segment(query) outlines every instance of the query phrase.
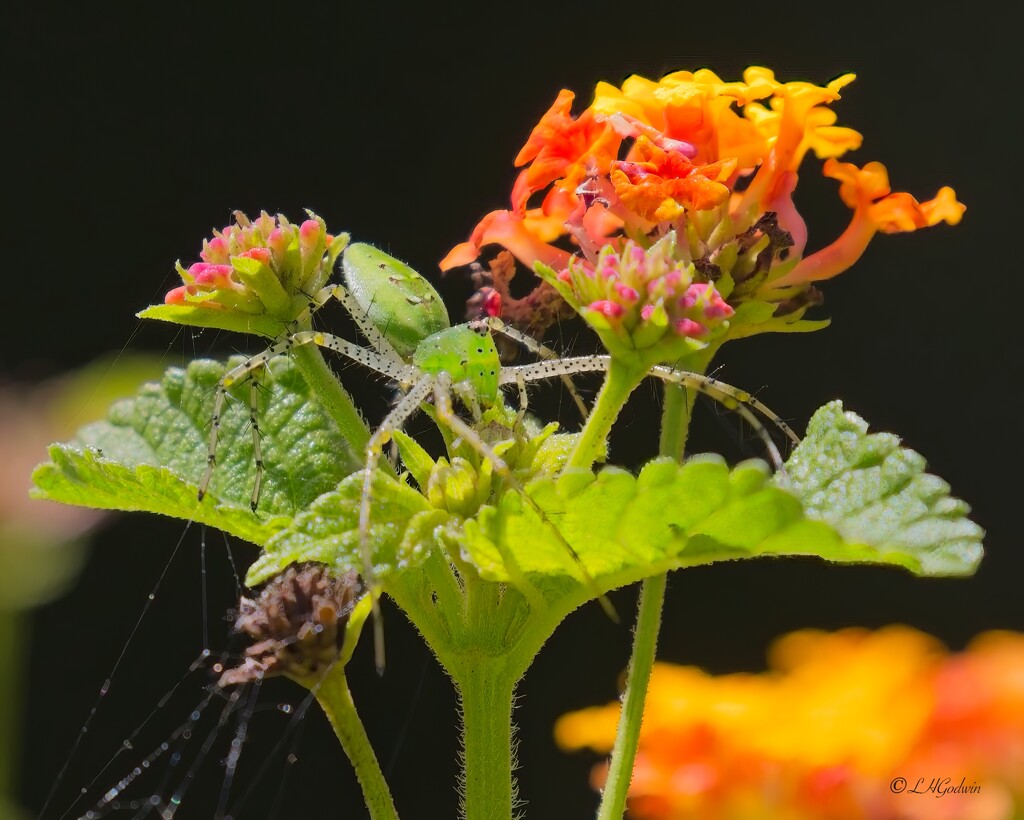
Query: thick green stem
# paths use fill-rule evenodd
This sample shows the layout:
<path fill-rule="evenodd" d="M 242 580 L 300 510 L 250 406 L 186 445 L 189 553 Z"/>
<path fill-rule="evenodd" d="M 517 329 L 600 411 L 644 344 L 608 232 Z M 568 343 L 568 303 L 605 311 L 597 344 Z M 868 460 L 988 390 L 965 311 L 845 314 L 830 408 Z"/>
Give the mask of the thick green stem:
<path fill-rule="evenodd" d="M 15 750 L 18 745 L 19 721 L 21 705 L 20 698 L 23 666 L 22 649 L 22 628 L 24 621 L 19 612 L 0 607 L 0 807 L 4 806 L 4 798 L 11 796 L 17 774 L 15 770 Z"/>
<path fill-rule="evenodd" d="M 514 685 L 518 676 L 502 663 L 480 659 L 478 663 L 468 660 L 453 675 L 460 694 L 463 725 L 464 788 L 463 817 L 467 820 L 511 820 L 515 799 L 515 782 L 512 773 L 515 767 L 512 743 L 512 710 Z"/>
<path fill-rule="evenodd" d="M 316 346 L 311 344 L 294 346 L 291 352 L 303 376 L 312 388 L 319 402 L 330 416 L 355 452 L 361 454 L 365 452 L 370 436 L 369 429 L 359 412 Z"/>
<path fill-rule="evenodd" d="M 668 575 L 662 574 L 645 579 L 642 583 L 634 632 L 634 642 L 628 669 L 623 703 L 597 820 L 619 820 L 623 815 L 639 742 L 644 707 L 655 654 Z M 686 442 L 695 393 L 680 386 L 666 385 L 659 453 L 681 459 Z"/>
<path fill-rule="evenodd" d="M 601 456 L 606 446 L 606 442 L 612 427 L 629 396 L 646 375 L 646 371 L 629 367 L 613 359 L 607 372 L 604 383 L 578 442 L 568 462 L 566 467 L 590 468 Z"/>
<path fill-rule="evenodd" d="M 361 787 L 371 820 L 398 820 L 398 815 L 389 789 L 367 735 L 355 708 L 342 665 L 336 664 L 316 689 L 316 698 L 326 714 L 344 750 L 352 764 Z"/>

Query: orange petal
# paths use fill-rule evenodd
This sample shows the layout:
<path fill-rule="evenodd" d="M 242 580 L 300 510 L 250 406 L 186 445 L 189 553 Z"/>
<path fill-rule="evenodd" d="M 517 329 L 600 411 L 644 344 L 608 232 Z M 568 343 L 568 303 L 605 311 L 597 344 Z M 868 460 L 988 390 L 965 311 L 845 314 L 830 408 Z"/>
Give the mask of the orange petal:
<path fill-rule="evenodd" d="M 488 244 L 498 244 L 509 250 L 521 261 L 532 268 L 534 262 L 539 261 L 557 269 L 567 266 L 570 254 L 547 243 L 536 232 L 538 225 L 507 210 L 490 212 L 478 225 L 469 241 L 456 246 L 441 262 L 440 266 L 443 271 L 462 264 L 467 264 L 477 258 L 482 247 Z M 541 219 L 540 226 L 545 225 Z"/>
<path fill-rule="evenodd" d="M 967 206 L 957 201 L 955 191 L 950 187 L 944 185 L 938 192 L 934 199 L 921 203 L 920 207 L 925 216 L 928 225 L 931 226 L 943 221 L 950 225 L 957 225 L 961 220 Z"/>

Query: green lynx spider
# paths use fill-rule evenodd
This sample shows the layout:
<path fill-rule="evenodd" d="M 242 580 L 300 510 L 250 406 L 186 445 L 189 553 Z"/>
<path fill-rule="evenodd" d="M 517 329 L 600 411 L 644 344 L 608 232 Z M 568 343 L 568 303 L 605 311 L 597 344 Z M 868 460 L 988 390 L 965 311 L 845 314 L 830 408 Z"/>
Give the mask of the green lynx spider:
<path fill-rule="evenodd" d="M 365 581 L 374 598 L 374 629 L 377 667 L 383 668 L 383 635 L 373 575 L 369 530 L 372 505 L 372 483 L 385 446 L 424 402 L 432 402 L 437 420 L 476 451 L 516 491 L 552 529 L 588 584 L 594 584 L 574 549 L 523 490 L 506 463 L 467 421 L 454 410 L 453 395 L 467 408 L 475 423 L 480 420 L 481 412 L 497 404 L 502 387 L 516 385 L 519 396 L 517 426 L 528 410 L 526 387 L 528 383 L 608 370 L 612 358 L 602 355 L 560 358 L 550 349 L 492 317 L 460 325 L 446 327 L 416 340 L 411 356 L 403 357 L 382 329 L 369 319 L 367 311 L 342 284 L 321 289 L 310 301 L 311 314 L 332 299 L 339 300 L 370 344 L 368 348 L 327 332 L 306 329 L 288 335 L 226 373 L 218 384 L 211 422 L 207 468 L 198 488 L 200 501 L 207 492 L 215 465 L 220 421 L 229 388 L 248 378 L 254 385 L 250 393 L 250 428 L 253 441 L 256 472 L 250 506 L 256 511 L 264 466 L 260 451 L 254 375 L 278 355 L 286 354 L 295 346 L 311 344 L 331 350 L 388 378 L 404 393 L 371 436 L 365 452 L 365 466 L 359 513 L 359 534 Z M 651 368 L 648 374 L 668 383 L 680 385 L 706 395 L 739 413 L 761 438 L 776 468 L 783 461 L 772 439 L 751 410 L 761 413 L 796 443 L 799 439 L 778 415 L 748 393 L 705 375 L 658 366 Z M 506 336 L 542 358 L 538 363 L 502 367 L 491 332 Z M 391 258 L 367 246 L 352 246 L 348 252 L 371 253 L 387 259 Z M 574 390 L 573 397 L 586 412 Z"/>

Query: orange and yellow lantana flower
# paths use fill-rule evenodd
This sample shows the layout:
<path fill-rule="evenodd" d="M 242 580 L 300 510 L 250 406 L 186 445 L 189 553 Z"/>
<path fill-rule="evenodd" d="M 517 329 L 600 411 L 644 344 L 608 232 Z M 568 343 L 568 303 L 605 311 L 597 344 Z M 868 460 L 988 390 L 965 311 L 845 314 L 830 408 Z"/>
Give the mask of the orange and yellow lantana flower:
<path fill-rule="evenodd" d="M 733 308 L 752 301 L 767 307 L 738 316 L 732 322 L 764 325 L 734 335 L 796 326 L 806 308 L 820 299 L 810 284 L 836 275 L 857 261 L 875 233 L 909 231 L 943 222 L 957 224 L 964 210 L 951 188 L 942 188 L 935 199 L 923 202 L 890 189 L 886 169 L 875 161 L 859 167 L 837 159 L 863 142 L 860 133 L 837 124 L 831 106 L 854 77 L 850 73 L 821 86 L 805 82 L 779 82 L 768 68 L 750 67 L 738 82 L 725 82 L 709 70 L 675 72 L 656 81 L 633 75 L 620 86 L 598 83 L 591 104 L 576 117 L 571 112 L 574 94 L 564 89 L 534 129 L 514 162 L 522 168 L 511 193 L 511 208 L 490 212 L 476 227 L 468 241 L 454 247 L 441 263 L 443 270 L 475 261 L 486 244 L 502 245 L 527 266 L 566 271 L 574 255 L 595 267 L 600 250 L 609 244 L 619 253 L 627 240 L 646 248 L 673 232 L 678 262 L 691 268 L 690 282 L 709 286 Z M 805 257 L 808 230 L 793 201 L 799 170 L 808 152 L 824 161 L 824 174 L 840 182 L 840 197 L 853 211 L 851 225 L 834 242 Z M 586 317 L 583 295 L 558 289 Z"/>

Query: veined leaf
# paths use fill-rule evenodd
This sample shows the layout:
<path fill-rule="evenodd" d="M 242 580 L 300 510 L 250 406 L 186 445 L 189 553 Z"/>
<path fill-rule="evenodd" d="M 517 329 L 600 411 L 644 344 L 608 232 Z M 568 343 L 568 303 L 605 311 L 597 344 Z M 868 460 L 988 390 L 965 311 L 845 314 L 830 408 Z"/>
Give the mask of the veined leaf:
<path fill-rule="evenodd" d="M 894 564 L 923 575 L 971 573 L 981 555 L 981 530 L 966 518 L 967 505 L 950 498 L 945 483 L 924 473 L 920 455 L 900 448 L 895 436 L 866 434 L 866 424 L 834 402 L 817 411 L 807 437 L 788 462 L 786 476 L 772 477 L 763 462 L 746 462 L 731 469 L 718 456 L 698 456 L 681 465 L 663 457 L 647 463 L 637 476 L 611 467 L 596 474 L 576 470 L 532 482 L 526 489 L 543 516 L 514 492 L 465 521 L 431 509 L 416 491 L 382 475 L 375 479 L 371 536 L 376 572 L 385 589 L 406 586 L 402 577 L 442 547 L 438 535 L 454 540 L 483 578 L 513 584 L 532 601 L 542 600 L 559 611 L 575 606 L 594 595 L 561 540 L 569 541 L 599 588 L 608 590 L 663 571 L 715 561 L 774 555 L 815 555 L 830 561 Z M 252 584 L 276 574 L 293 561 L 316 560 L 359 568 L 357 509 L 361 483 L 355 475 L 276 535 L 248 580 Z"/>
<path fill-rule="evenodd" d="M 799 497 L 808 518 L 829 524 L 847 543 L 869 545 L 894 559 L 902 555 L 902 563 L 921 575 L 968 575 L 975 571 L 983 553 L 983 530 L 966 516 L 971 510 L 966 503 L 949 495 L 949 486 L 943 480 L 924 471 L 925 459 L 915 451 L 900 447 L 900 438 L 888 433 L 867 434 L 868 424 L 853 412 L 844 412 L 841 401 L 833 401 L 819 409 L 810 421 L 806 437 L 786 464 L 786 475 L 776 481 Z"/>
<path fill-rule="evenodd" d="M 227 365 L 207 360 L 194 361 L 187 369 L 169 368 L 161 382 L 144 385 L 135 398 L 113 404 L 107 420 L 83 427 L 75 442 L 51 447 L 52 462 L 40 466 L 34 473 L 37 497 L 103 509 L 144 510 L 203 522 L 259 544 L 322 493 L 337 486 L 342 477 L 358 469 L 362 464 L 317 402 L 295 365 L 286 358 L 275 359 L 268 373 L 263 371 L 257 397 L 260 442 L 265 469 L 257 516 L 248 509 L 256 473 L 249 417 L 250 388 L 248 382 L 230 390 L 222 412 L 216 467 L 206 499 L 197 502 L 198 484 L 206 468 L 210 425 L 216 385 L 228 368 L 243 360 L 236 358 Z"/>

